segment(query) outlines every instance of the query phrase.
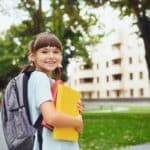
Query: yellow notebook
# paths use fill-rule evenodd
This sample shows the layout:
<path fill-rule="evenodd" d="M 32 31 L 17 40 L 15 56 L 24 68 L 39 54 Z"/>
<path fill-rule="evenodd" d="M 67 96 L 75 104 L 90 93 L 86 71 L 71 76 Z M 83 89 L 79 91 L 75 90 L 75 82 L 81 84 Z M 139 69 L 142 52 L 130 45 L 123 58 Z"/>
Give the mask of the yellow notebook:
<path fill-rule="evenodd" d="M 62 84 L 58 85 L 58 87 L 56 105 L 56 110 L 60 112 L 64 112 L 65 113 L 73 116 L 77 116 L 79 113 L 78 109 L 77 108 L 77 102 L 79 101 L 80 97 L 80 93 L 73 89 L 65 85 Z M 73 141 L 77 141 L 78 139 L 78 132 L 73 128 L 54 128 L 53 133 L 53 138 L 55 139 L 62 140 Z"/>

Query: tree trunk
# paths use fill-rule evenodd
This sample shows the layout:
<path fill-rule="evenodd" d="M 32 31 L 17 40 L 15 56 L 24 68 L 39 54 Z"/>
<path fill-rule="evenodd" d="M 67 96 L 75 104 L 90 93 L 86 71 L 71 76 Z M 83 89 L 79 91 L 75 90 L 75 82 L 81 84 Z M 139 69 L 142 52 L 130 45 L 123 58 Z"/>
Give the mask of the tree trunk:
<path fill-rule="evenodd" d="M 141 32 L 145 47 L 145 49 L 146 57 L 145 55 L 147 64 L 149 75 L 149 80 L 150 78 L 150 18 L 146 17 L 148 16 L 142 15 L 139 17 L 138 16 L 138 20 L 139 24 L 138 25 Z"/>
<path fill-rule="evenodd" d="M 36 10 L 33 17 L 34 27 L 34 34 L 40 33 L 42 30 L 42 25 L 43 21 L 42 14 L 42 0 L 39 0 L 38 3 L 38 10 Z"/>

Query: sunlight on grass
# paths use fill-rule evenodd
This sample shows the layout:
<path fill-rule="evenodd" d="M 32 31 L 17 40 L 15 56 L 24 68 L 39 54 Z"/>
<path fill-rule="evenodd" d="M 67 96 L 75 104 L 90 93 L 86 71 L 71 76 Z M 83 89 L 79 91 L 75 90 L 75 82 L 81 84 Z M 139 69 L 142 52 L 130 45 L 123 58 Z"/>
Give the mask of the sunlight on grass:
<path fill-rule="evenodd" d="M 114 113 L 85 113 L 83 114 L 84 122 L 84 130 L 80 135 L 80 140 L 79 140 L 82 150 L 119 150 L 119 148 L 123 146 L 139 144 L 143 143 L 150 142 L 150 125 L 149 127 L 150 121 L 150 113 L 145 113 L 145 110 L 144 111 L 142 110 L 143 113 Z M 147 112 L 149 112 L 149 108 L 148 110 Z"/>

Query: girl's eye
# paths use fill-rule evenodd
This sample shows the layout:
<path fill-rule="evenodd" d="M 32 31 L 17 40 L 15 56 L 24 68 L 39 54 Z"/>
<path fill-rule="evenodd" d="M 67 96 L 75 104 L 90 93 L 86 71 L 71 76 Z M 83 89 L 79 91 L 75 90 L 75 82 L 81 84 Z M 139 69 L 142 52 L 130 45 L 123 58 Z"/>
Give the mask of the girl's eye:
<path fill-rule="evenodd" d="M 44 54 L 48 53 L 48 51 L 47 50 L 43 50 L 43 51 L 40 52 Z"/>
<path fill-rule="evenodd" d="M 61 52 L 58 50 L 54 50 L 53 53 L 58 54 Z"/>

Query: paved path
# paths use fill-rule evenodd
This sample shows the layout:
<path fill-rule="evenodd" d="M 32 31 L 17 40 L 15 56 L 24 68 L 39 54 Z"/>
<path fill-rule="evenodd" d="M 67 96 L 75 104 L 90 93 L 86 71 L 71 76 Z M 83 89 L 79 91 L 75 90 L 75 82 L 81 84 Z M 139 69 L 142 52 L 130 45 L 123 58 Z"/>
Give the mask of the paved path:
<path fill-rule="evenodd" d="M 150 150 L 150 143 L 146 143 L 148 144 L 143 144 L 135 146 L 131 146 L 124 148 L 120 149 L 123 150 Z"/>

